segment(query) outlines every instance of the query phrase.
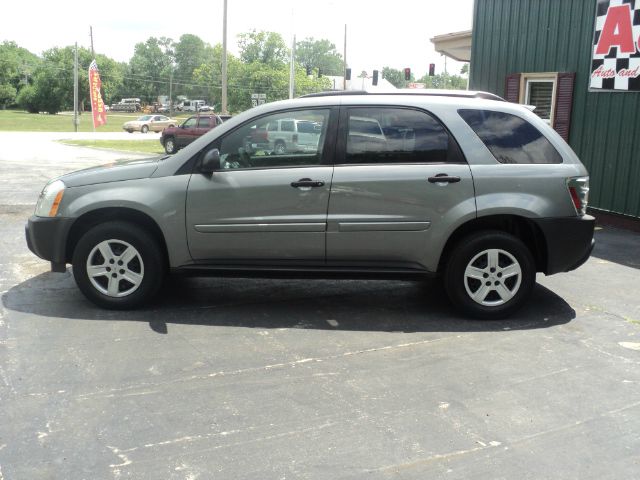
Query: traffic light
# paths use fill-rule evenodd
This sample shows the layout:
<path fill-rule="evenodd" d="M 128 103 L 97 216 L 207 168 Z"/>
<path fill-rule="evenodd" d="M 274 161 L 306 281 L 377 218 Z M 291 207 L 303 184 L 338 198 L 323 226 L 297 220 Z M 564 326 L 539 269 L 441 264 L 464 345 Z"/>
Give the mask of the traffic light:
<path fill-rule="evenodd" d="M 404 76 L 406 81 L 409 81 L 411 78 L 411 69 L 409 68 L 405 68 L 404 71 Z"/>
<path fill-rule="evenodd" d="M 434 63 L 430 63 L 429 66 L 429 76 L 434 76 L 435 74 L 435 65 Z"/>
<path fill-rule="evenodd" d="M 351 68 L 346 68 L 345 77 L 346 80 L 351 80 Z"/>
<path fill-rule="evenodd" d="M 377 86 L 378 82 L 378 70 L 373 70 L 373 77 L 372 84 L 373 86 Z"/>
<path fill-rule="evenodd" d="M 322 76 L 322 72 L 320 68 L 318 68 L 318 78 L 321 78 Z"/>
<path fill-rule="evenodd" d="M 306 68 L 306 75 L 309 76 L 312 74 L 311 68 L 312 67 L 308 66 Z"/>

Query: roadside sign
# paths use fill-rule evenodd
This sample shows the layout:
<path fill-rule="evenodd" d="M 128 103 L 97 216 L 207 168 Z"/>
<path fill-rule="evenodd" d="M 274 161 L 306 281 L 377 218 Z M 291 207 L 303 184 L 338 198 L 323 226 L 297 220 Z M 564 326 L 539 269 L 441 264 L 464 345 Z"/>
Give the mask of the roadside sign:
<path fill-rule="evenodd" d="M 266 103 L 266 94 L 262 93 L 263 94 L 253 93 L 251 96 L 252 106 L 255 107 L 262 104 Z"/>

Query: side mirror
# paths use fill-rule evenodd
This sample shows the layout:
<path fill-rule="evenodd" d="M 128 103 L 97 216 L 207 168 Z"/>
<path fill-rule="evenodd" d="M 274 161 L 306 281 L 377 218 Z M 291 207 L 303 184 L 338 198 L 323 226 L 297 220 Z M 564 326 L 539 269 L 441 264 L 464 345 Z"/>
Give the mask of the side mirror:
<path fill-rule="evenodd" d="M 206 152 L 202 160 L 201 167 L 201 172 L 210 174 L 217 170 L 221 169 L 220 154 L 219 149 L 213 149 Z"/>

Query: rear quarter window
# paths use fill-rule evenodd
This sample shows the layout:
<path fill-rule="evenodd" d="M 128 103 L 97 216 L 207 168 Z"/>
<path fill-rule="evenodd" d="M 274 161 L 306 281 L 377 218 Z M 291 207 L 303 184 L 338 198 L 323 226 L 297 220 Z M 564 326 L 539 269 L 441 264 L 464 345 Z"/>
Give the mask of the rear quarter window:
<path fill-rule="evenodd" d="M 487 147 L 499 163 L 520 164 L 557 164 L 562 163 L 562 158 L 556 149 L 538 129 L 521 117 L 507 113 L 487 110 L 463 109 L 457 111 Z"/>

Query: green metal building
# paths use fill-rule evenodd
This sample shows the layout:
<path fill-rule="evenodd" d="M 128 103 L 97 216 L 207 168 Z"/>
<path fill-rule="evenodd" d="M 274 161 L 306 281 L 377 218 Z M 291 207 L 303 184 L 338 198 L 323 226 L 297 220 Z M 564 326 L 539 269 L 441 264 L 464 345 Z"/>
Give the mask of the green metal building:
<path fill-rule="evenodd" d="M 640 37 L 640 0 L 476 0 L 472 35 L 470 89 L 494 92 L 510 101 L 536 105 L 535 112 L 548 121 L 568 141 L 590 172 L 590 206 L 597 210 L 640 218 Z"/>

